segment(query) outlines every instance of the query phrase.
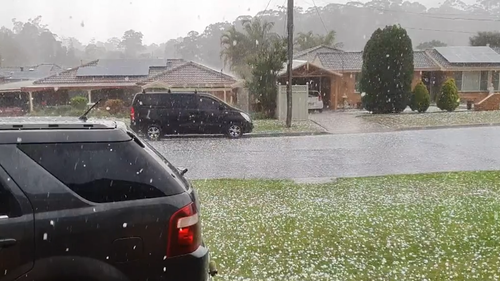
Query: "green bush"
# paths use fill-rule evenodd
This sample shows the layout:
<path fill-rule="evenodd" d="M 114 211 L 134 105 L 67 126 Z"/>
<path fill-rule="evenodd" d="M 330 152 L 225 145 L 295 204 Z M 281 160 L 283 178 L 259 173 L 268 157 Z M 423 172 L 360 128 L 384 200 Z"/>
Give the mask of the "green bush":
<path fill-rule="evenodd" d="M 73 108 L 69 105 L 61 105 L 63 106 L 58 106 L 53 108 L 53 111 L 54 115 L 63 116 L 67 116 L 69 113 Z"/>
<path fill-rule="evenodd" d="M 363 53 L 363 63 L 360 81 L 360 90 L 366 94 L 362 99 L 363 107 L 367 110 L 375 114 L 399 113 L 405 110 L 409 103 L 411 90 L 411 85 L 414 73 L 414 60 L 412 48 L 412 42 L 405 29 L 400 26 L 395 25 L 393 26 L 387 26 L 383 29 L 377 29 L 372 35 L 366 44 Z"/>
<path fill-rule="evenodd" d="M 124 111 L 124 104 L 123 100 L 119 99 L 110 99 L 105 102 L 104 107 L 111 115 L 116 115 Z"/>
<path fill-rule="evenodd" d="M 421 80 L 415 87 L 412 93 L 410 103 L 410 107 L 412 111 L 417 111 L 421 113 L 426 112 L 430 105 L 430 95 L 427 89 L 427 88 Z"/>
<path fill-rule="evenodd" d="M 87 98 L 86 98 L 82 96 L 76 96 L 72 98 L 71 97 L 70 103 L 72 108 L 80 110 L 84 111 L 87 106 L 88 102 Z"/>
<path fill-rule="evenodd" d="M 441 110 L 445 110 L 450 112 L 453 111 L 459 106 L 460 98 L 458 94 L 458 90 L 456 86 L 455 81 L 454 79 L 448 79 L 443 85 L 441 89 L 441 92 L 439 96 L 437 101 L 437 105 Z"/>

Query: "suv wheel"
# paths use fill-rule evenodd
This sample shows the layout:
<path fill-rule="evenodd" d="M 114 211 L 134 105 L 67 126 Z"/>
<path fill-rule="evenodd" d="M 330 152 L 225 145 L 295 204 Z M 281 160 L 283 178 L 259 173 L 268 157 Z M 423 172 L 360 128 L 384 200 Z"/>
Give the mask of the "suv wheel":
<path fill-rule="evenodd" d="M 240 138 L 242 135 L 242 127 L 238 124 L 231 124 L 228 128 L 227 133 L 228 137 L 233 138 Z"/>
<path fill-rule="evenodd" d="M 147 130 L 147 132 L 146 134 L 148 139 L 152 141 L 156 141 L 160 139 L 161 137 L 161 130 L 159 126 L 157 125 L 150 125 Z"/>

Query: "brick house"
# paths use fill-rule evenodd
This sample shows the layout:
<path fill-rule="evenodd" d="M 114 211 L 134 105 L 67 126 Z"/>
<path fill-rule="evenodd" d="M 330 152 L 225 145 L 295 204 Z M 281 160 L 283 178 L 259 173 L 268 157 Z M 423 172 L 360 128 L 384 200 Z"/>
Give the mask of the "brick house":
<path fill-rule="evenodd" d="M 420 81 L 424 82 L 429 90 L 432 100 L 436 98 L 444 81 L 449 78 L 454 78 L 456 82 L 462 102 L 471 101 L 478 104 L 489 96 L 489 85 L 493 84 L 494 91 L 498 91 L 500 82 L 500 51 L 487 47 L 443 47 L 422 51 L 414 51 L 414 75 L 412 88 Z M 319 51 L 311 62 L 315 65 L 331 71 L 341 73 L 341 77 L 337 77 L 332 84 L 330 91 L 331 100 L 329 106 L 333 108 L 340 108 L 344 106 L 344 102 L 349 106 L 354 107 L 360 102 L 361 98 L 359 91 L 359 82 L 362 65 L 362 52 L 345 52 L 331 51 L 323 52 Z"/>
<path fill-rule="evenodd" d="M 169 89 L 173 91 L 190 91 L 209 92 L 229 102 L 235 101 L 235 96 L 232 85 L 237 82 L 233 77 L 199 64 L 178 59 L 102 59 L 90 62 L 35 81 L 29 85 L 22 87 L 19 91 L 27 93 L 29 102 L 29 110 L 33 111 L 36 106 L 41 105 L 54 106 L 67 104 L 72 97 L 78 95 L 86 95 L 90 103 L 100 99 L 120 98 L 128 105 L 135 94 L 144 89 L 150 90 Z"/>
<path fill-rule="evenodd" d="M 332 85 L 330 94 L 332 97 L 330 104 L 330 108 L 342 108 L 345 102 L 347 106 L 353 107 L 357 107 L 361 101 L 361 95 L 359 87 L 360 76 L 363 62 L 362 56 L 362 52 L 329 52 L 327 53 L 317 53 L 313 63 L 327 69 L 341 74 L 341 76 L 336 78 Z M 413 87 L 425 76 L 430 76 L 430 73 L 440 70 L 440 67 L 430 58 L 426 55 L 424 51 L 414 51 L 414 61 L 415 71 L 412 86 Z"/>

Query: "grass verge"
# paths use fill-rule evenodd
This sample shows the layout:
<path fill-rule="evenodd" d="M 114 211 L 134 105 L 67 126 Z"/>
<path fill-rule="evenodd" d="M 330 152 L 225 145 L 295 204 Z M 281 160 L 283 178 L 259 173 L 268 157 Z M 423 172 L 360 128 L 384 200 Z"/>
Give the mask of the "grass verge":
<path fill-rule="evenodd" d="M 379 115 L 363 115 L 360 117 L 367 121 L 376 123 L 383 126 L 396 129 L 420 127 L 466 125 L 500 123 L 500 111 L 469 111 L 465 112 L 437 112 L 417 114 L 401 114 Z"/>
<path fill-rule="evenodd" d="M 254 128 L 253 133 L 284 133 L 311 132 L 323 132 L 322 128 L 310 121 L 296 121 L 292 122 L 292 128 L 286 128 L 285 123 L 278 120 L 270 119 L 262 119 L 260 120 L 253 120 Z"/>
<path fill-rule="evenodd" d="M 498 221 L 500 209 L 500 172 L 465 172 L 453 173 L 341 179 L 336 183 L 320 185 L 297 185 L 290 181 L 250 180 L 219 180 L 195 181 L 202 201 L 202 219 L 205 240 L 211 249 L 213 259 L 219 264 L 220 280 L 493 280 L 499 279 L 500 225 Z"/>

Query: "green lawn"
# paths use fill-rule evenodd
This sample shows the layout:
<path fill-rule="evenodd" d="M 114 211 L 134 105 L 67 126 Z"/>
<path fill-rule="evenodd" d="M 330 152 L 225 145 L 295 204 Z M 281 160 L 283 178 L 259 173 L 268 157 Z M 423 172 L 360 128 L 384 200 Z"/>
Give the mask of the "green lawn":
<path fill-rule="evenodd" d="M 481 124 L 500 123 L 500 111 L 469 111 L 463 112 L 438 112 L 417 114 L 417 113 L 392 114 L 386 115 L 375 115 L 367 114 L 359 117 L 367 121 L 376 123 L 386 127 L 397 129 L 405 128 L 418 127 L 440 126 L 461 125 Z"/>
<path fill-rule="evenodd" d="M 262 120 L 253 120 L 254 126 L 253 133 L 274 133 L 281 132 L 279 133 L 286 132 L 323 132 L 322 128 L 310 121 L 298 121 L 292 122 L 292 128 L 286 128 L 285 123 L 277 120 L 271 119 L 264 119 Z"/>
<path fill-rule="evenodd" d="M 205 239 L 212 252 L 212 257 L 219 266 L 220 280 L 494 280 L 500 277 L 500 225 L 498 221 L 500 209 L 500 172 L 468 172 L 459 173 L 343 179 L 335 183 L 320 185 L 297 185 L 289 181 L 239 180 L 217 180 L 195 181 L 202 200 L 202 219 Z"/>

